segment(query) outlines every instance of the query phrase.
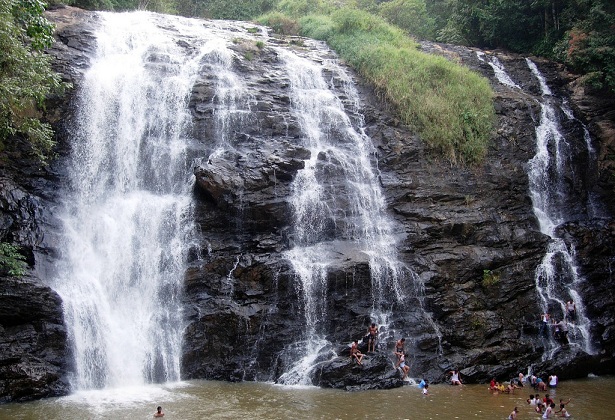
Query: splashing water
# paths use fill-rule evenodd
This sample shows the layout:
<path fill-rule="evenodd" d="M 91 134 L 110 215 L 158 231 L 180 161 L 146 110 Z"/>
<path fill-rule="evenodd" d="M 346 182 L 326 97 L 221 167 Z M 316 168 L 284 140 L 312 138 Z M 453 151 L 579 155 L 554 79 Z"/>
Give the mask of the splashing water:
<path fill-rule="evenodd" d="M 193 181 L 188 150 L 191 117 L 187 105 L 202 59 L 212 49 L 201 25 L 190 25 L 189 21 L 139 12 L 127 14 L 100 14 L 101 24 L 96 34 L 97 50 L 89 70 L 85 73 L 79 93 L 78 115 L 72 129 L 75 134 L 69 165 L 70 188 L 65 191 L 63 215 L 64 234 L 63 253 L 54 286 L 63 299 L 67 326 L 75 360 L 75 372 L 72 385 L 75 390 L 138 385 L 143 383 L 179 380 L 183 322 L 180 301 L 187 251 L 193 237 L 191 188 Z M 171 34 L 176 32 L 195 42 L 189 47 L 179 45 Z"/>

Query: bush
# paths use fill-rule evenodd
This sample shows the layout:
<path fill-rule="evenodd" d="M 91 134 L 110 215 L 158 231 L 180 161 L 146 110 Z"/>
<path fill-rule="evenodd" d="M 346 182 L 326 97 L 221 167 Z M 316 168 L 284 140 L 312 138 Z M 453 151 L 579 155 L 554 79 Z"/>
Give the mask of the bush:
<path fill-rule="evenodd" d="M 43 53 L 43 49 L 51 45 L 53 41 L 53 25 L 43 17 L 44 3 L 39 0 L 5 0 L 0 2 L 0 74 L 0 149 L 6 147 L 8 140 L 17 135 L 21 135 L 27 138 L 32 146 L 33 151 L 42 161 L 49 154 L 54 144 L 51 126 L 40 121 L 41 113 L 46 97 L 52 93 L 59 93 L 65 86 L 61 83 L 60 76 L 51 69 L 51 58 Z"/>
<path fill-rule="evenodd" d="M 17 246 L 4 242 L 0 242 L 0 270 L 10 276 L 14 276 L 18 277 L 24 275 L 26 265 L 24 256 L 19 253 L 19 249 Z"/>
<path fill-rule="evenodd" d="M 271 27 L 275 33 L 286 35 L 298 35 L 299 31 L 299 24 L 296 20 L 291 18 L 286 15 L 279 12 L 274 12 L 262 16 L 258 18 L 258 22 L 264 25 Z"/>

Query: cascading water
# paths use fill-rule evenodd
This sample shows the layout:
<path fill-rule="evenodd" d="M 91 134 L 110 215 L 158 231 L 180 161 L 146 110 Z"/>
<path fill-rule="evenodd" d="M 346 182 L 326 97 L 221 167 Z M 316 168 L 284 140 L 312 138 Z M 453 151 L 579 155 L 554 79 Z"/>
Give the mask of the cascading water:
<path fill-rule="evenodd" d="M 538 219 L 541 232 L 550 237 L 550 242 L 546 253 L 535 274 L 535 281 L 543 312 L 548 313 L 554 318 L 567 323 L 570 343 L 579 346 L 584 351 L 592 355 L 592 350 L 589 331 L 590 321 L 585 315 L 584 305 L 578 290 L 580 284 L 583 280 L 579 274 L 575 259 L 575 251 L 573 245 L 568 245 L 557 234 L 556 228 L 569 220 L 565 202 L 570 195 L 564 179 L 565 170 L 571 158 L 569 145 L 560 127 L 556 101 L 536 65 L 531 60 L 526 59 L 528 66 L 541 85 L 542 93 L 540 123 L 536 128 L 536 154 L 529 162 L 529 177 L 530 191 L 535 213 Z M 547 334 L 543 359 L 551 357 L 561 346 L 551 335 Z M 570 299 L 576 304 L 576 319 L 566 319 L 566 303 Z M 593 152 L 590 141 L 586 138 L 590 159 Z M 571 113 L 563 109 L 564 114 L 570 118 Z"/>
<path fill-rule="evenodd" d="M 309 373 L 317 361 L 334 355 L 321 327 L 326 319 L 327 281 L 328 268 L 335 262 L 335 250 L 352 249 L 361 254 L 370 267 L 372 286 L 372 319 L 381 326 L 386 323 L 392 306 L 404 300 L 407 284 L 420 285 L 418 278 L 400 263 L 396 256 L 394 228 L 384 211 L 385 205 L 370 158 L 374 153 L 370 140 L 361 129 L 362 120 L 358 112 L 358 96 L 344 70 L 332 60 L 324 61 L 311 60 L 280 49 L 279 54 L 285 61 L 290 82 L 291 107 L 298 120 L 303 133 L 303 146 L 311 151 L 311 157 L 293 181 L 291 202 L 294 212 L 294 231 L 291 249 L 286 254 L 296 272 L 298 293 L 303 297 L 303 308 L 305 316 L 305 332 L 301 340 L 293 345 L 294 353 L 304 355 L 291 363 L 293 367 L 280 377 L 278 382 L 288 384 L 311 384 Z M 331 74 L 333 78 L 344 81 L 342 91 L 336 93 L 333 83 L 328 83 L 323 74 Z M 350 115 L 355 115 L 358 119 L 354 124 Z M 340 97 L 347 98 L 345 102 Z"/>
<path fill-rule="evenodd" d="M 69 162 L 70 187 L 65 191 L 63 218 L 64 234 L 64 252 L 54 284 L 64 301 L 65 317 L 75 361 L 74 389 L 102 388 L 179 380 L 183 324 L 180 298 L 188 248 L 193 234 L 192 209 L 192 162 L 188 155 L 190 119 L 187 104 L 202 58 L 213 49 L 207 42 L 202 25 L 188 25 L 187 21 L 140 12 L 127 14 L 100 14 L 100 27 L 96 33 L 97 51 L 79 89 L 78 115 L 74 124 L 73 148 Z M 195 41 L 189 46 L 175 42 L 177 34 Z"/>

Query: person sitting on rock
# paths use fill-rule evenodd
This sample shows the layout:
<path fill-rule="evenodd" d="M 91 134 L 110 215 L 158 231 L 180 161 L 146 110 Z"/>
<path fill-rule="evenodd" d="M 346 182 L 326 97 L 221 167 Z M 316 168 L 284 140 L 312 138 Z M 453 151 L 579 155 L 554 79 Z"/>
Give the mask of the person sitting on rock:
<path fill-rule="evenodd" d="M 402 380 L 405 380 L 408 376 L 408 374 L 410 369 L 409 365 L 406 364 L 405 359 L 407 355 L 403 353 L 400 353 L 398 357 L 399 357 L 398 364 L 397 362 L 396 369 L 401 368 L 403 375 Z"/>
<path fill-rule="evenodd" d="M 358 344 L 358 340 L 354 340 L 350 350 L 350 354 L 352 359 L 356 360 L 358 365 L 362 365 L 363 354 L 359 351 Z"/>

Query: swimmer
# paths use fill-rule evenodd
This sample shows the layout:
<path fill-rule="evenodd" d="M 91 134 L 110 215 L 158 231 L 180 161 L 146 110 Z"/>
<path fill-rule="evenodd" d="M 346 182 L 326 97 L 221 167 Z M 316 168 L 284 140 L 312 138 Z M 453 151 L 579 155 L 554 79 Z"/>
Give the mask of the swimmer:
<path fill-rule="evenodd" d="M 158 405 L 156 413 L 154 413 L 153 417 L 157 418 L 159 417 L 163 417 L 164 415 L 164 413 L 162 411 L 162 407 Z"/>

